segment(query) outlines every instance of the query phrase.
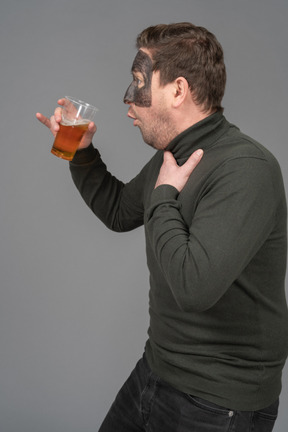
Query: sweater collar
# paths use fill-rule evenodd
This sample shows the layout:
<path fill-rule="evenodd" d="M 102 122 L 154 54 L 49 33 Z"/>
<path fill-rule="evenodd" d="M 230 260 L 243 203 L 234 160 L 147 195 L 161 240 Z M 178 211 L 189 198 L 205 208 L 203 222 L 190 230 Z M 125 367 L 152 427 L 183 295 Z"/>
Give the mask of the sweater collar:
<path fill-rule="evenodd" d="M 216 112 L 207 117 L 184 131 L 172 140 L 167 147 L 166 150 L 172 152 L 176 160 L 187 159 L 197 148 L 202 148 L 204 151 L 215 143 L 222 134 L 229 128 L 229 124 L 221 112 Z"/>

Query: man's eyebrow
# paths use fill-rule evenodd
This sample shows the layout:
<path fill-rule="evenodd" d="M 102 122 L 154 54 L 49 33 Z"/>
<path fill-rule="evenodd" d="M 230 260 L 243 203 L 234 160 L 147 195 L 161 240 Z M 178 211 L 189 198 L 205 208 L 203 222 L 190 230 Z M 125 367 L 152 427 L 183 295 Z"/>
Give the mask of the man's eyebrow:
<path fill-rule="evenodd" d="M 137 73 L 142 75 L 143 77 L 143 73 L 139 68 L 135 67 L 136 68 L 131 68 L 131 71 L 132 75 L 136 74 Z"/>

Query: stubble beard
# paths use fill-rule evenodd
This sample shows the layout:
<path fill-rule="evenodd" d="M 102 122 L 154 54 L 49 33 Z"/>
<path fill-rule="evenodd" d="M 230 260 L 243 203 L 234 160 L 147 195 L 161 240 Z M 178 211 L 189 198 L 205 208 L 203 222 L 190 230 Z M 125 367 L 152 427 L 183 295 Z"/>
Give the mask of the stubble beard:
<path fill-rule="evenodd" d="M 168 145 L 178 134 L 178 133 L 171 120 L 168 115 L 158 115 L 156 120 L 155 118 L 149 125 L 145 126 L 141 123 L 139 126 L 144 142 L 148 145 L 157 150 L 164 150 Z"/>

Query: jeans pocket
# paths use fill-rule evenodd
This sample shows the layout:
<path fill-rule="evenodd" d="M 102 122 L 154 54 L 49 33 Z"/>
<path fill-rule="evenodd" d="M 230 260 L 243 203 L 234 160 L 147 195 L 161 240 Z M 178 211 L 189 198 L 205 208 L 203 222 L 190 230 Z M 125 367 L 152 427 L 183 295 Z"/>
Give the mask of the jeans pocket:
<path fill-rule="evenodd" d="M 186 395 L 186 398 L 189 403 L 185 410 L 185 414 L 183 417 L 184 419 L 186 415 L 192 419 L 191 425 L 193 425 L 194 429 L 190 429 L 199 432 L 213 431 L 214 432 L 228 432 L 234 420 L 234 411 L 228 409 L 207 401 L 201 398 L 191 395 Z"/>
<path fill-rule="evenodd" d="M 218 405 L 195 396 L 191 395 L 187 395 L 189 400 L 196 406 L 201 409 L 206 411 L 215 413 L 221 415 L 231 417 L 234 415 L 234 411 L 230 410 L 227 408 Z"/>

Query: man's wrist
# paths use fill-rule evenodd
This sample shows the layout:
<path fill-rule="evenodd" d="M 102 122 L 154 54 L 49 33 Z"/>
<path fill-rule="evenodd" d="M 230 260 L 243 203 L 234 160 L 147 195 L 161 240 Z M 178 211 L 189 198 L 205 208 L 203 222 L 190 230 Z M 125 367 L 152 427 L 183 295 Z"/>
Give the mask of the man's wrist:
<path fill-rule="evenodd" d="M 76 151 L 74 157 L 71 162 L 73 164 L 83 164 L 88 163 L 95 159 L 95 158 L 99 156 L 99 154 L 98 150 L 94 148 L 93 144 L 91 143 L 88 147 L 82 148 Z"/>

